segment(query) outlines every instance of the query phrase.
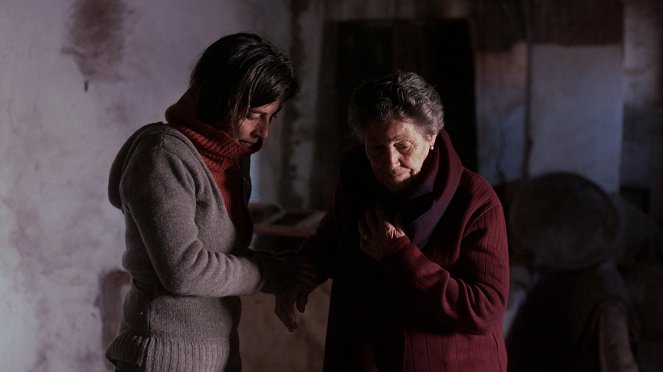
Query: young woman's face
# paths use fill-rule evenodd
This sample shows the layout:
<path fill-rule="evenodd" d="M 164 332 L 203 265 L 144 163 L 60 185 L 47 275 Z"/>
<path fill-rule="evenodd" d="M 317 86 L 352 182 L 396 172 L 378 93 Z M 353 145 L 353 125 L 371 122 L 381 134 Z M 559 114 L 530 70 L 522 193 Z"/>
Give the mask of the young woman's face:
<path fill-rule="evenodd" d="M 257 107 L 252 107 L 250 108 L 246 117 L 239 121 L 237 132 L 238 141 L 243 145 L 250 148 L 267 138 L 269 134 L 269 128 L 272 121 L 281 108 L 281 102 L 277 101 Z"/>
<path fill-rule="evenodd" d="M 427 135 L 420 133 L 415 124 L 407 120 L 391 119 L 384 122 L 372 122 L 366 127 L 365 144 L 365 149 L 374 174 L 378 182 L 394 193 L 399 191 L 412 182 L 419 173 L 430 150 L 435 141 L 436 135 Z"/>

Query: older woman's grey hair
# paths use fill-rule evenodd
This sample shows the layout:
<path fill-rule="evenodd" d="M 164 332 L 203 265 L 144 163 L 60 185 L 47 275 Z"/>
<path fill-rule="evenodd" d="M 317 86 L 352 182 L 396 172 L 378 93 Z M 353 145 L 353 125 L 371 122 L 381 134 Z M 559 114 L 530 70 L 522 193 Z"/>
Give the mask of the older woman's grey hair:
<path fill-rule="evenodd" d="M 384 122 L 390 119 L 409 120 L 424 134 L 431 135 L 438 133 L 444 126 L 443 107 L 438 93 L 434 87 L 426 82 L 422 77 L 415 73 L 399 71 L 375 80 L 365 80 L 355 90 L 352 96 L 348 114 L 348 123 L 358 137 L 363 140 L 365 131 L 368 124 L 374 121 Z"/>

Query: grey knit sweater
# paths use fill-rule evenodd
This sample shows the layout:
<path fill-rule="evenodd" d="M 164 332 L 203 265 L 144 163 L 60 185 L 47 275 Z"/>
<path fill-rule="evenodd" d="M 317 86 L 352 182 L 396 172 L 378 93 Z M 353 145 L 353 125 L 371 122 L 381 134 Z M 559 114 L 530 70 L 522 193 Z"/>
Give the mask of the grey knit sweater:
<path fill-rule="evenodd" d="M 107 348 L 106 358 L 138 364 L 147 371 L 238 371 L 240 367 L 237 332 L 240 309 L 239 296 L 257 292 L 264 284 L 258 265 L 249 257 L 248 244 L 251 236 L 240 236 L 231 221 L 219 190 L 202 159 L 191 142 L 180 132 L 162 123 L 154 123 L 139 129 L 122 147 L 112 166 L 109 183 L 109 197 L 112 204 L 122 210 L 126 224 L 126 248 L 122 264 L 132 277 L 131 287 L 123 306 L 123 319 L 118 335 Z"/>

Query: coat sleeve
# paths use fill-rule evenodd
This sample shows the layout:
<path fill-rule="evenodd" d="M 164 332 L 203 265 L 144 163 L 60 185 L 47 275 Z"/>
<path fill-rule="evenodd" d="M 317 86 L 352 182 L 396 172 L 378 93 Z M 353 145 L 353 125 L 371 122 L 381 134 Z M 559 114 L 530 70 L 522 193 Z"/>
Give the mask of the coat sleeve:
<path fill-rule="evenodd" d="M 258 266 L 250 258 L 222 253 L 229 251 L 231 247 L 207 247 L 199 238 L 199 229 L 196 223 L 196 183 L 193 170 L 194 162 L 189 162 L 158 144 L 137 151 L 124 170 L 121 185 L 121 192 L 125 213 L 129 213 L 138 230 L 143 245 L 150 262 L 161 284 L 170 292 L 181 295 L 220 297 L 250 294 L 258 291 L 263 284 Z M 233 243 L 226 241 L 220 241 L 213 244 L 228 245 Z"/>
<path fill-rule="evenodd" d="M 431 321 L 439 327 L 469 334 L 482 334 L 494 328 L 502 319 L 507 301 L 509 275 L 508 260 L 508 250 L 505 224 L 501 205 L 493 205 L 475 218 L 471 220 L 463 232 L 460 243 L 458 260 L 448 268 L 443 267 L 430 259 L 405 236 L 394 242 L 399 246 L 395 253 L 382 259 L 380 264 L 387 277 L 398 287 L 409 302 L 414 315 Z"/>

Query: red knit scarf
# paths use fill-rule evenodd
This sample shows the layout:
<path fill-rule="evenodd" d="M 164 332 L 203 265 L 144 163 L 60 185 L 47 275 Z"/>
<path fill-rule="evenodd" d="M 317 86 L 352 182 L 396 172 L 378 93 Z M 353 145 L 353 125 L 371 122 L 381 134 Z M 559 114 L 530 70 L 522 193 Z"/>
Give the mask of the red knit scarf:
<path fill-rule="evenodd" d="M 247 205 L 248 199 L 248 179 L 246 179 L 240 166 L 240 161 L 258 150 L 245 147 L 223 130 L 214 129 L 210 124 L 203 123 L 196 118 L 194 107 L 194 99 L 188 91 L 181 97 L 179 101 L 167 109 L 165 115 L 168 124 L 180 131 L 192 142 L 210 171 L 219 189 L 231 219 L 242 237 L 248 238 L 251 233 L 252 225 Z"/>

